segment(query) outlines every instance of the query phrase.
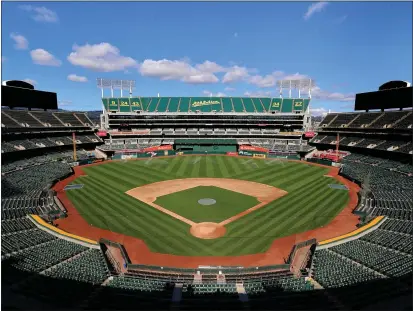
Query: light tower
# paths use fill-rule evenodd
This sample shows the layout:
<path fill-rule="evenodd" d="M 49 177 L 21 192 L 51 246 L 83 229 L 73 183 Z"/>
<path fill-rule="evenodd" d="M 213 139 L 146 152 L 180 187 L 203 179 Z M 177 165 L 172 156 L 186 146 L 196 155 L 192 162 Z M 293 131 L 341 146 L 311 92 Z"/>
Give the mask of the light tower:
<path fill-rule="evenodd" d="M 97 87 L 101 89 L 101 93 L 102 99 L 104 96 L 104 89 L 110 89 L 111 91 L 111 97 L 114 97 L 114 90 L 119 89 L 120 91 L 120 97 L 123 97 L 123 90 L 129 90 L 129 98 L 132 97 L 132 90 L 135 89 L 136 85 L 136 81 L 134 80 L 125 80 L 109 79 L 97 78 Z"/>
<path fill-rule="evenodd" d="M 280 98 L 284 97 L 283 96 L 283 91 L 287 89 L 288 90 L 289 98 L 292 98 L 292 91 L 294 90 L 298 90 L 298 98 L 301 98 L 301 92 L 303 91 L 307 91 L 308 97 L 311 98 L 311 91 L 315 86 L 315 81 L 312 79 L 286 79 L 282 80 L 279 80 L 275 83 L 280 92 Z"/>

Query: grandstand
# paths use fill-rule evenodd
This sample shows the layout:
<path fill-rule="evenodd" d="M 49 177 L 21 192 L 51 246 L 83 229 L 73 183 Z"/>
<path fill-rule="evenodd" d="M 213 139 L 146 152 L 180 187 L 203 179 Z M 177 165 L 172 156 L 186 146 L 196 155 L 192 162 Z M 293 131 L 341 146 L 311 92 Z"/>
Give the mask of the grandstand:
<path fill-rule="evenodd" d="M 142 149 L 150 146 L 167 145 L 174 145 L 176 140 L 193 140 L 194 144 L 213 145 L 215 140 L 235 140 L 235 145 L 251 145 L 267 148 L 273 153 L 295 154 L 299 151 L 305 152 L 310 149 L 303 134 L 312 122 L 309 110 L 310 99 L 306 98 L 230 97 L 112 97 L 108 98 L 102 97 L 103 112 L 101 119 L 101 127 L 109 137 L 100 148 L 104 151 L 112 151 L 116 153 Z M 103 95 L 103 85 L 111 87 L 113 94 L 114 82 L 119 84 L 119 80 L 108 80 L 98 79 L 98 85 L 102 87 Z M 123 81 L 123 85 L 133 84 L 133 81 Z M 302 84 L 309 81 L 301 81 Z M 298 85 L 296 80 L 294 85 Z"/>
<path fill-rule="evenodd" d="M 356 96 L 355 110 L 360 110 L 357 106 L 362 106 L 367 110 L 380 109 L 380 111 L 369 111 L 361 112 L 357 111 L 348 113 L 328 113 L 319 125 L 318 131 L 318 135 L 311 140 L 310 144 L 317 147 L 320 150 L 326 150 L 338 145 L 340 150 L 350 151 L 349 152 L 366 154 L 386 159 L 391 158 L 406 163 L 411 163 L 411 156 L 413 152 L 412 136 L 413 130 L 413 113 L 411 108 L 412 102 L 412 87 L 408 84 L 404 87 L 390 90 L 393 97 L 387 98 L 390 101 L 382 102 L 373 102 L 367 97 L 360 97 L 363 101 L 358 102 Z M 382 88 L 392 82 L 389 82 L 380 87 L 381 90 L 363 94 L 374 94 L 374 98 L 381 95 L 381 92 L 388 92 Z"/>
<path fill-rule="evenodd" d="M 111 99 L 103 99 L 106 104 L 102 120 L 108 134 L 104 143 L 94 132 L 92 122 L 85 113 L 60 111 L 53 109 L 2 109 L 2 218 L 1 222 L 2 258 L 2 309 L 49 309 L 68 310 L 157 308 L 179 310 L 198 309 L 245 309 L 272 310 L 378 310 L 407 310 L 411 305 L 413 250 L 412 188 L 411 143 L 408 139 L 411 134 L 411 110 L 392 112 L 361 112 L 327 115 L 321 123 L 318 134 L 310 143 L 319 150 L 305 149 L 302 137 L 308 123 L 308 100 L 302 100 L 302 106 L 296 106 L 298 99 L 240 98 L 116 98 L 111 108 Z M 72 166 L 79 164 L 81 159 L 89 159 L 91 150 L 131 150 L 154 145 L 173 145 L 182 151 L 190 144 L 196 153 L 204 153 L 206 144 L 210 139 L 226 153 L 235 145 L 260 145 L 279 152 L 311 150 L 307 156 L 334 148 L 339 133 L 342 175 L 362 185 L 359 204 L 355 211 L 368 223 L 378 216 L 386 216 L 373 229 L 365 234 L 325 245 L 313 239 L 295 245 L 284 265 L 260 267 L 207 267 L 195 269 L 141 265 L 131 263 L 122 245 L 105 239 L 85 242 L 61 233 L 53 225 L 53 218 L 68 216 L 64 207 L 50 188 L 55 182 L 72 174 Z M 300 266 L 293 266 L 295 256 L 299 251 L 305 255 Z M 73 132 L 77 148 L 77 162 L 73 158 Z M 119 265 L 117 253 L 125 260 Z"/>

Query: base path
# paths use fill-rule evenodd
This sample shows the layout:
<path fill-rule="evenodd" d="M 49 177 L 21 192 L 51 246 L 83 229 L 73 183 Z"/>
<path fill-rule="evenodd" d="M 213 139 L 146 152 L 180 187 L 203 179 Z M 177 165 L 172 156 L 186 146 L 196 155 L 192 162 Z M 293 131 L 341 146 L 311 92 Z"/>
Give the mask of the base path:
<path fill-rule="evenodd" d="M 81 167 L 74 167 L 74 175 L 58 183 L 52 188 L 57 192 L 57 196 L 68 211 L 68 217 L 64 219 L 60 219 L 54 222 L 61 229 L 71 233 L 91 239 L 97 240 L 104 238 L 123 244 L 127 251 L 132 263 L 137 264 L 179 267 L 182 268 L 196 268 L 200 265 L 220 266 L 236 266 L 251 267 L 269 265 L 284 264 L 284 260 L 287 259 L 294 244 L 305 241 L 311 238 L 315 238 L 319 241 L 328 239 L 345 234 L 357 229 L 358 217 L 352 213 L 357 204 L 358 200 L 357 194 L 360 189 L 357 185 L 338 175 L 339 169 L 334 167 L 324 166 L 319 164 L 297 161 L 298 162 L 328 168 L 330 169 L 328 175 L 346 185 L 349 189 L 349 203 L 332 222 L 323 227 L 297 234 L 275 240 L 266 253 L 238 256 L 229 256 L 219 257 L 181 256 L 151 252 L 143 240 L 129 236 L 94 227 L 88 223 L 84 219 L 75 208 L 63 189 L 75 179 L 80 176 L 85 175 Z M 96 163 L 87 166 L 99 165 L 103 163 Z"/>

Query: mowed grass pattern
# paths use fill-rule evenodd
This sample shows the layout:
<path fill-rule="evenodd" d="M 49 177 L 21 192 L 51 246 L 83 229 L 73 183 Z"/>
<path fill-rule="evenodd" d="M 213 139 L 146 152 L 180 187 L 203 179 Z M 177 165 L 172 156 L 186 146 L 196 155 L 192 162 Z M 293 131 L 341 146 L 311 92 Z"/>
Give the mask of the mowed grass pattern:
<path fill-rule="evenodd" d="M 221 188 L 212 186 L 200 186 L 166 195 L 157 198 L 154 203 L 155 203 L 186 218 L 195 222 L 220 222 L 229 218 L 260 203 L 256 198 L 251 196 Z M 216 203 L 212 205 L 202 205 L 198 203 L 198 199 L 208 198 L 216 200 Z"/>
<path fill-rule="evenodd" d="M 329 188 L 328 184 L 340 183 L 334 179 L 322 176 L 328 173 L 329 169 L 303 163 L 222 156 L 186 156 L 169 158 L 152 159 L 124 162 L 115 162 L 82 168 L 87 175 L 76 179 L 73 183 L 84 184 L 84 188 L 67 192 L 68 197 L 88 222 L 94 226 L 143 239 L 151 250 L 155 252 L 191 256 L 233 256 L 265 252 L 274 239 L 309 230 L 328 224 L 341 210 L 348 203 L 348 191 Z M 191 177 L 232 178 L 253 181 L 274 186 L 287 191 L 287 195 L 250 214 L 226 226 L 227 232 L 225 236 L 215 240 L 204 240 L 193 237 L 189 232 L 189 226 L 124 193 L 133 188 L 158 181 Z"/>

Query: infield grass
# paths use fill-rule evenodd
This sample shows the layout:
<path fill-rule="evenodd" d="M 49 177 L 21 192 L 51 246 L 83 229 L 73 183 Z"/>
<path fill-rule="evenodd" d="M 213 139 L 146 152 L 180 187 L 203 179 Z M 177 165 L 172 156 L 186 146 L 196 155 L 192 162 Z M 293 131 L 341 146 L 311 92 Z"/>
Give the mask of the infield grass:
<path fill-rule="evenodd" d="M 200 186 L 158 197 L 155 202 L 153 202 L 186 218 L 195 222 L 220 222 L 231 217 L 256 205 L 260 202 L 254 197 L 240 193 L 212 186 Z M 216 200 L 216 203 L 212 205 L 202 205 L 198 203 L 198 199 L 208 198 Z"/>
<path fill-rule="evenodd" d="M 339 213 L 349 200 L 348 191 L 329 188 L 329 184 L 340 184 L 335 179 L 323 177 L 330 169 L 314 166 L 304 163 L 221 156 L 187 156 L 179 157 L 121 162 L 112 162 L 101 165 L 82 168 L 88 176 L 76 179 L 73 183 L 85 184 L 82 189 L 68 191 L 67 195 L 77 209 L 90 224 L 108 230 L 143 239 L 151 250 L 156 252 L 190 256 L 233 256 L 265 252 L 274 239 L 317 228 L 327 224 Z M 285 190 L 288 194 L 249 214 L 227 225 L 227 234 L 219 239 L 204 240 L 193 237 L 189 232 L 189 226 L 124 193 L 132 188 L 159 181 L 194 177 L 232 178 L 252 181 L 270 185 Z"/>

